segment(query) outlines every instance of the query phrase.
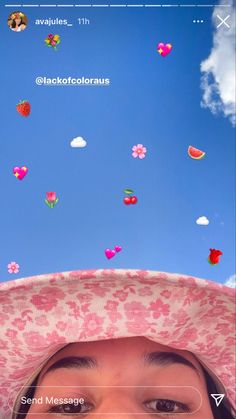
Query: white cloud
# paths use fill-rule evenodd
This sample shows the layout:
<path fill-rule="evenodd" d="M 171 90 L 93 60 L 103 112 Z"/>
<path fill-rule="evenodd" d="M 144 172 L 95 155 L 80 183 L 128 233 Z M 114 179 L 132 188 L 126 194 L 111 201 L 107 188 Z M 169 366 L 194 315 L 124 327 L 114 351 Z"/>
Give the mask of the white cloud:
<path fill-rule="evenodd" d="M 209 221 L 206 216 L 202 216 L 200 217 L 196 220 L 196 223 L 199 225 L 208 225 L 209 223 Z"/>
<path fill-rule="evenodd" d="M 235 11 L 233 5 L 233 0 L 223 0 L 219 3 L 222 5 L 227 4 L 232 6 L 230 7 L 219 7 L 215 6 L 212 18 L 214 26 L 213 41 L 213 45 L 210 54 L 206 60 L 202 61 L 200 66 L 202 74 L 201 81 L 201 87 L 203 91 L 201 106 L 210 109 L 213 114 L 223 113 L 224 116 L 229 118 L 234 127 L 236 124 L 236 109 L 235 86 L 235 30 L 236 26 Z M 217 30 L 217 27 L 221 22 L 217 15 L 224 19 L 229 15 L 231 16 L 225 21 L 231 28 L 227 28 L 223 23 Z"/>
<path fill-rule="evenodd" d="M 235 274 L 231 276 L 226 280 L 224 285 L 225 285 L 232 288 L 236 288 L 236 274 Z"/>
<path fill-rule="evenodd" d="M 84 148 L 87 144 L 87 142 L 81 137 L 77 137 L 73 139 L 70 144 L 72 146 L 70 147 L 77 148 Z"/>

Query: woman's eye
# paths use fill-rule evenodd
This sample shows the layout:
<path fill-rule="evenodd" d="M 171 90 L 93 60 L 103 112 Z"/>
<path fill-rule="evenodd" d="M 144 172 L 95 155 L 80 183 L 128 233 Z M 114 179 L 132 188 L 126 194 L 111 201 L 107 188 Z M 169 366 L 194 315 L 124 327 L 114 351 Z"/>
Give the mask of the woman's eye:
<path fill-rule="evenodd" d="M 157 400 L 152 400 L 144 403 L 146 407 L 152 410 L 157 413 L 157 412 L 162 413 L 184 413 L 189 412 L 189 410 L 188 406 L 182 403 L 176 401 L 165 399 L 155 399 Z"/>
<path fill-rule="evenodd" d="M 91 404 L 87 403 L 82 403 L 84 404 L 78 403 L 80 404 L 67 403 L 69 404 L 63 404 L 51 407 L 49 411 L 49 413 L 58 413 L 62 414 L 69 415 L 83 414 L 89 412 L 93 407 Z"/>

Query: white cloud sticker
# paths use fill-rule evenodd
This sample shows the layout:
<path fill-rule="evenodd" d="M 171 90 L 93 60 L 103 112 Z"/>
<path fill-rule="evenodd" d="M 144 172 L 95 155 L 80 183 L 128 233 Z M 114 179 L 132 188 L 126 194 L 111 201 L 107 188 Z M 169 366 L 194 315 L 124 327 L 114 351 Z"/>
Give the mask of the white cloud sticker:
<path fill-rule="evenodd" d="M 201 225 L 208 225 L 209 223 L 209 221 L 207 217 L 206 216 L 202 216 L 200 217 L 196 220 L 196 224 Z"/>
<path fill-rule="evenodd" d="M 70 147 L 77 148 L 82 148 L 86 147 L 87 143 L 82 137 L 77 137 L 73 139 L 70 144 L 72 146 Z"/>

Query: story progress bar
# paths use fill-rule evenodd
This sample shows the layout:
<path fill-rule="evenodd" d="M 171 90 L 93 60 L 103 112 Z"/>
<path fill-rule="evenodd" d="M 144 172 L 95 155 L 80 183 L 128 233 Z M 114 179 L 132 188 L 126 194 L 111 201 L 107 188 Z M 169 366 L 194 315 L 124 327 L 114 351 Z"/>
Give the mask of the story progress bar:
<path fill-rule="evenodd" d="M 165 8 L 169 7 L 192 8 L 197 7 L 197 8 L 226 7 L 231 7 L 231 5 L 223 4 L 222 5 L 210 4 L 175 4 L 5 4 L 5 7 L 18 7 L 16 8 L 25 7 L 59 7 L 66 8 L 79 7 L 83 8 L 88 7 L 100 8 L 109 7 L 117 7 L 117 8 L 121 7 L 135 8 L 148 7 L 146 8 L 161 7 Z"/>

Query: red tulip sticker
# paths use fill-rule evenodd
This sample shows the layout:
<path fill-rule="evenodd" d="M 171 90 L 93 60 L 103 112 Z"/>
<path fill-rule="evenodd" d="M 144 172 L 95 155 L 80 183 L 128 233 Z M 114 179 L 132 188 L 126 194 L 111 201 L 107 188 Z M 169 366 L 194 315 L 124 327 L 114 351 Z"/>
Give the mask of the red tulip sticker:
<path fill-rule="evenodd" d="M 211 265 L 215 265 L 219 263 L 220 261 L 220 257 L 224 254 L 219 250 L 213 249 L 209 249 L 210 251 L 209 258 L 208 256 L 208 261 Z"/>
<path fill-rule="evenodd" d="M 57 199 L 56 194 L 55 192 L 48 192 L 46 193 L 46 197 L 45 201 L 47 205 L 51 208 L 54 208 L 58 201 L 58 197 Z"/>

